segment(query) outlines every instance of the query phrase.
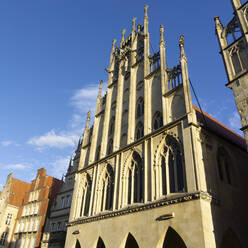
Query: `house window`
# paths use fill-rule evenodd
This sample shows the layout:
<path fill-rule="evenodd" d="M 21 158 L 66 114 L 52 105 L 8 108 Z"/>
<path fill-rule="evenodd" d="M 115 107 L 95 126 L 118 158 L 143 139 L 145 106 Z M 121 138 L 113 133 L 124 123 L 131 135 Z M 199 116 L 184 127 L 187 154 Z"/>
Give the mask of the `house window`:
<path fill-rule="evenodd" d="M 6 221 L 6 225 L 10 225 L 12 218 L 12 214 L 10 214 L 8 213 Z"/>
<path fill-rule="evenodd" d="M 55 227 L 55 223 L 51 223 L 50 231 L 54 231 Z"/>
<path fill-rule="evenodd" d="M 71 199 L 71 195 L 67 195 L 66 198 L 66 206 L 69 207 L 70 205 Z"/>
<path fill-rule="evenodd" d="M 1 237 L 0 244 L 0 245 L 4 245 L 7 238 L 8 233 L 7 232 L 3 232 Z"/>
<path fill-rule="evenodd" d="M 58 222 L 57 225 L 57 231 L 60 231 L 61 227 L 61 222 Z"/>
<path fill-rule="evenodd" d="M 61 200 L 61 208 L 65 207 L 64 206 L 65 201 L 65 197 L 62 197 Z"/>

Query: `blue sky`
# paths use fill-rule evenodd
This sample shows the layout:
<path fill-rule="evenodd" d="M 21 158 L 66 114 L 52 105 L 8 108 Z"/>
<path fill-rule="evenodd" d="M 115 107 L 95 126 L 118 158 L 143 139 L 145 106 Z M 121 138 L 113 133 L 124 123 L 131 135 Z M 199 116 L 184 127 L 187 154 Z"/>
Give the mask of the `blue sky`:
<path fill-rule="evenodd" d="M 158 51 L 159 31 L 159 25 L 164 24 L 168 66 L 178 65 L 179 57 L 178 39 L 181 34 L 185 34 L 185 47 L 188 58 L 190 78 L 194 86 L 203 109 L 229 127 L 237 131 L 240 127 L 239 119 L 231 90 L 225 87 L 227 80 L 214 28 L 214 16 L 219 15 L 225 25 L 232 16 L 232 8 L 230 0 L 207 1 L 185 0 L 126 1 L 110 0 L 99 1 L 67 0 L 1 0 L 0 5 L 0 107 L 1 111 L 0 134 L 0 187 L 5 184 L 6 176 L 14 170 L 14 177 L 28 181 L 34 178 L 37 168 L 46 167 L 48 174 L 59 178 L 66 169 L 70 158 L 83 131 L 87 110 L 94 107 L 99 80 L 107 81 L 107 74 L 103 69 L 108 66 L 112 41 L 115 37 L 119 43 L 121 36 L 121 31 L 124 27 L 128 34 L 131 28 L 132 17 L 137 17 L 137 23 L 143 23 L 144 4 L 149 4 L 149 29 L 153 50 Z"/>

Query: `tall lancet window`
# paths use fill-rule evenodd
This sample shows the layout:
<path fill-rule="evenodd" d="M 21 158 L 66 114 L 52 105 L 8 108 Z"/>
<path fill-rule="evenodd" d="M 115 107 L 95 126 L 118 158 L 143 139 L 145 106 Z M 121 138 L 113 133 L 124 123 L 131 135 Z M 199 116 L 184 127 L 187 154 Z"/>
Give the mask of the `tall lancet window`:
<path fill-rule="evenodd" d="M 144 196 L 144 173 L 143 162 L 140 156 L 137 152 L 134 152 L 127 171 L 126 185 L 127 199 L 127 204 L 131 204 L 137 202 L 143 202 Z"/>
<path fill-rule="evenodd" d="M 139 122 L 136 127 L 136 140 L 137 140 L 143 137 L 144 135 L 144 128 L 142 122 Z"/>
<path fill-rule="evenodd" d="M 183 156 L 181 152 L 180 146 L 176 139 L 169 135 L 168 135 L 165 140 L 159 152 L 157 163 L 155 166 L 154 174 L 155 184 L 154 183 L 156 197 L 154 198 L 158 198 L 164 195 L 168 195 L 168 194 L 177 192 L 181 192 L 185 191 L 184 169 L 183 162 Z"/>
<path fill-rule="evenodd" d="M 153 130 L 155 130 L 163 126 L 163 121 L 161 112 L 157 111 L 154 115 L 153 120 Z"/>
<path fill-rule="evenodd" d="M 100 185 L 100 195 L 101 197 L 99 198 L 100 202 L 100 211 L 109 210 L 110 210 L 113 208 L 113 204 L 114 186 L 114 175 L 113 168 L 109 165 L 106 166 L 105 170 L 102 175 Z"/>
<path fill-rule="evenodd" d="M 138 119 L 139 117 L 144 115 L 144 101 L 142 97 L 140 97 L 137 102 L 136 107 L 137 105 L 136 110 L 136 115 Z"/>
<path fill-rule="evenodd" d="M 83 180 L 82 179 L 81 194 L 81 199 L 79 199 L 80 203 L 79 203 L 80 205 L 79 210 L 80 208 L 79 217 L 85 216 L 88 216 L 89 214 L 89 209 L 90 199 L 91 193 L 92 181 L 89 175 L 90 174 L 85 174 Z"/>

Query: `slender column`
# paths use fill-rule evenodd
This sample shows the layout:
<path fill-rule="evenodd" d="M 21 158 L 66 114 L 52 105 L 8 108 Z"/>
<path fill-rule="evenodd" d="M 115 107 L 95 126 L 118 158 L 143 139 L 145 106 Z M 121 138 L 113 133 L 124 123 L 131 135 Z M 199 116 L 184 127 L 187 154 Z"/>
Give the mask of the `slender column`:
<path fill-rule="evenodd" d="M 97 115 L 100 110 L 101 106 L 101 94 L 103 85 L 103 81 L 101 81 L 99 87 L 99 91 L 97 99 L 96 108 L 96 113 L 93 127 L 93 131 L 92 136 L 90 149 L 89 160 L 89 164 L 95 161 L 96 148 L 99 132 L 99 127 L 101 116 Z"/>
<path fill-rule="evenodd" d="M 135 130 L 135 119 L 136 99 L 136 88 L 137 68 L 132 67 L 134 65 L 136 61 L 137 49 L 137 43 L 138 35 L 136 32 L 135 22 L 136 18 L 133 18 L 132 27 L 132 34 L 131 53 L 131 59 L 130 78 L 129 97 L 129 104 L 128 123 L 128 129 L 127 144 L 131 144 L 134 140 Z"/>
<path fill-rule="evenodd" d="M 163 119 L 163 123 L 164 125 L 168 124 L 169 120 L 169 106 L 168 100 L 164 95 L 169 89 L 168 82 L 169 84 L 166 68 L 166 59 L 165 48 L 164 33 L 164 29 L 163 25 L 160 25 L 160 61 L 161 79 L 161 83 L 162 101 Z"/>
<path fill-rule="evenodd" d="M 80 184 L 79 181 L 80 183 L 80 174 L 76 174 L 75 176 L 75 180 L 73 193 L 71 206 L 69 220 L 70 222 L 74 220 L 77 217 L 76 214 L 78 202 L 78 192 Z"/>
<path fill-rule="evenodd" d="M 194 190 L 199 190 L 201 185 L 200 174 L 200 169 L 199 165 L 202 164 L 198 155 L 197 136 L 197 129 L 196 125 L 197 123 L 196 119 L 196 115 L 192 105 L 192 102 L 190 90 L 188 70 L 187 63 L 187 58 L 184 49 L 184 36 L 181 36 L 179 41 L 180 51 L 180 55 L 181 53 L 180 59 L 182 74 L 183 85 L 185 101 L 186 111 L 188 120 L 188 124 L 194 124 L 183 130 L 184 140 L 184 150 L 186 165 L 186 170 L 187 186 L 189 191 Z"/>
<path fill-rule="evenodd" d="M 101 149 L 100 158 L 103 158 L 106 154 L 108 140 L 108 136 L 109 124 L 110 119 L 111 105 L 113 89 L 112 85 L 113 81 L 114 70 L 115 60 L 115 53 L 114 55 L 115 49 L 115 44 L 116 40 L 113 40 L 112 48 L 111 52 L 110 61 L 110 68 L 106 70 L 109 72 L 108 85 L 106 100 L 104 118 L 103 129 L 102 136 Z"/>
<path fill-rule="evenodd" d="M 115 175 L 114 178 L 114 184 L 113 201 L 113 210 L 119 209 L 118 208 L 118 199 L 120 195 L 119 186 L 120 188 L 119 184 L 120 172 L 119 173 L 120 161 L 120 154 L 117 154 L 115 158 L 115 165 L 116 163 L 114 174 Z"/>
<path fill-rule="evenodd" d="M 92 184 L 91 195 L 90 199 L 89 214 L 89 215 L 93 215 L 95 212 L 96 203 L 97 187 L 97 180 L 98 166 L 96 166 L 93 168 L 93 172 L 92 179 L 93 177 Z"/>
<path fill-rule="evenodd" d="M 184 49 L 184 36 L 182 35 L 181 34 L 179 43 L 180 49 L 180 61 L 182 73 L 182 78 L 184 91 L 185 103 L 186 108 L 186 112 L 188 115 L 188 122 L 191 123 L 197 123 L 196 118 L 196 116 L 193 108 L 191 96 L 189 78 L 187 62 L 187 58 Z"/>
<path fill-rule="evenodd" d="M 222 24 L 218 16 L 216 16 L 215 19 L 215 24 L 216 34 L 218 38 L 219 44 L 221 50 L 221 54 L 224 62 L 226 71 L 229 81 L 230 81 L 233 79 L 234 75 L 234 73 L 231 61 L 230 60 L 230 56 L 227 55 L 227 51 L 223 50 L 228 46 L 227 38 L 222 35 L 224 29 Z"/>
<path fill-rule="evenodd" d="M 122 119 L 123 101 L 123 97 L 124 79 L 123 71 L 124 69 L 124 58 L 122 58 L 119 64 L 118 80 L 117 91 L 116 106 L 115 119 L 114 138 L 113 147 L 113 151 L 115 151 L 119 150 L 120 146 L 120 140 L 122 123 Z M 124 34 L 122 40 L 124 41 Z"/>
<path fill-rule="evenodd" d="M 85 127 L 83 137 L 81 149 L 81 153 L 79 162 L 78 169 L 79 171 L 84 166 L 87 153 L 87 152 L 89 148 L 88 146 L 89 142 L 90 129 L 89 127 L 90 119 L 90 115 L 91 115 L 90 111 L 88 111 L 87 116 L 86 126 Z"/>
<path fill-rule="evenodd" d="M 144 8 L 145 15 L 144 16 L 144 135 L 148 134 L 151 130 L 151 95 L 149 81 L 146 77 L 150 72 L 149 63 L 149 47 L 150 45 L 148 27 L 148 16 L 147 12 L 148 6 L 147 4 Z"/>

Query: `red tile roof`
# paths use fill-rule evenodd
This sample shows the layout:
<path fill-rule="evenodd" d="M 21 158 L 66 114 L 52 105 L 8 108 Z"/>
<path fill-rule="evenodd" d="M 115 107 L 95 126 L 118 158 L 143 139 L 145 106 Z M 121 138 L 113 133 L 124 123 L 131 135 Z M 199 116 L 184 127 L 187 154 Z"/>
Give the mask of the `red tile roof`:
<path fill-rule="evenodd" d="M 200 110 L 200 109 L 193 105 L 193 107 L 196 111 L 197 121 L 201 123 L 204 126 L 223 138 L 227 139 L 229 141 L 238 146 L 242 149 L 246 150 L 246 143 L 244 138 L 227 127 L 212 117 L 206 113 Z"/>

